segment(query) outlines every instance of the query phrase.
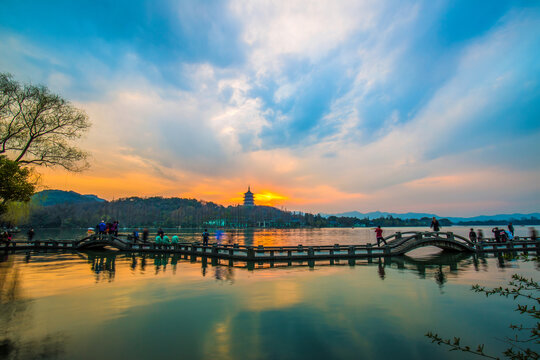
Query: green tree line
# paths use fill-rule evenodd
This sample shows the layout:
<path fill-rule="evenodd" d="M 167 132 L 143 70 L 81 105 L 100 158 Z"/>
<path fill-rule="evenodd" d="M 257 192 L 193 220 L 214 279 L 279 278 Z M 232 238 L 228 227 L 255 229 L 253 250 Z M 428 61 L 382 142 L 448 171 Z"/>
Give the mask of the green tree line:
<path fill-rule="evenodd" d="M 319 214 L 286 211 L 267 206 L 224 206 L 210 202 L 200 201 L 195 199 L 154 197 L 148 198 L 130 197 L 108 202 L 73 203 L 44 206 L 33 204 L 28 211 L 13 225 L 39 227 L 93 227 L 102 220 L 111 222 L 116 220 L 120 222 L 121 227 L 184 227 L 188 228 L 205 227 L 227 227 L 232 228 L 255 227 L 272 227 L 279 228 L 302 227 L 351 227 L 362 226 L 367 227 L 380 225 L 384 227 L 401 226 L 429 226 L 431 219 L 426 217 L 421 219 L 401 219 L 389 216 L 376 219 L 349 217 L 324 217 Z M 452 224 L 446 219 L 440 219 L 441 226 L 448 226 Z"/>

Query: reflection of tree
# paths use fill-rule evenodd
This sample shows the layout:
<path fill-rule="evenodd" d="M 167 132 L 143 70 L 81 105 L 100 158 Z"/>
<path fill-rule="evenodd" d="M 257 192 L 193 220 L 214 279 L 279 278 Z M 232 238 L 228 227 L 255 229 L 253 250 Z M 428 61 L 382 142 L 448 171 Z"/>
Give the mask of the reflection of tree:
<path fill-rule="evenodd" d="M 63 344 L 65 340 L 64 336 L 60 333 L 55 335 L 49 335 L 37 340 L 25 341 L 6 339 L 0 341 L 0 359 L 51 359 L 58 358 L 64 351 Z"/>
<path fill-rule="evenodd" d="M 1 329 L 2 331 L 1 336 L 5 338 L 11 327 L 15 322 L 20 313 L 26 312 L 30 302 L 22 297 L 21 291 L 19 270 L 14 265 L 13 259 L 9 259 L 6 254 L 2 261 L 0 264 L 0 303 L 1 307 L 0 316 L 0 320 L 3 325 Z"/>
<path fill-rule="evenodd" d="M 15 262 L 17 255 L 10 257 L 5 253 L 0 259 L 0 359 L 26 359 L 49 358 L 56 358 L 64 351 L 63 346 L 63 341 L 59 340 L 65 338 L 64 334 L 47 335 L 40 339 L 29 340 L 23 339 L 23 332 L 31 327 L 31 301 L 23 297 L 21 286 L 20 272 Z"/>

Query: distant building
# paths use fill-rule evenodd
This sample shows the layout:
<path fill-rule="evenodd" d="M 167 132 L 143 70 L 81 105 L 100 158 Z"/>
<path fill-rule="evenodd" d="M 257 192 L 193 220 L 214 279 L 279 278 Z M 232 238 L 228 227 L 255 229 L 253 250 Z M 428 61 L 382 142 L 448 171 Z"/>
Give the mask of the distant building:
<path fill-rule="evenodd" d="M 244 192 L 244 206 L 254 206 L 254 199 L 253 194 L 250 190 L 250 186 L 248 186 L 248 190 L 245 194 Z"/>

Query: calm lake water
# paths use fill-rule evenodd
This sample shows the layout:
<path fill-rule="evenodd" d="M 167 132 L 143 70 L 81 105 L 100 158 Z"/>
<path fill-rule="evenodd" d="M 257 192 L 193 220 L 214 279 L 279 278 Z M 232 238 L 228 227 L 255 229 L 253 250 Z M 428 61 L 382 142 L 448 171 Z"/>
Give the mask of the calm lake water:
<path fill-rule="evenodd" d="M 232 244 L 237 243 L 243 245 L 287 246 L 288 245 L 295 246 L 299 244 L 310 245 L 332 245 L 337 243 L 345 245 L 356 244 L 376 243 L 374 228 L 333 228 L 277 229 L 256 229 L 222 230 L 209 228 L 214 242 L 218 241 L 223 244 Z M 36 229 L 35 239 L 79 239 L 87 236 L 87 229 Z M 175 234 L 180 236 L 181 241 L 188 242 L 201 241 L 202 229 L 178 229 L 164 228 L 165 233 L 170 237 Z M 387 236 L 399 231 L 430 231 L 429 227 L 393 227 L 384 229 L 383 236 Z M 460 226 L 443 227 L 440 231 L 448 231 L 468 238 L 470 227 Z M 529 226 L 515 226 L 515 236 L 529 236 Z M 492 226 L 480 226 L 473 229 L 482 229 L 485 237 L 493 237 L 491 232 Z M 26 231 L 15 234 L 14 239 L 26 239 Z M 134 229 L 129 228 L 120 230 L 121 233 L 131 233 Z M 218 240 L 215 235 L 218 231 L 222 232 Z M 150 232 L 155 234 L 157 229 L 151 227 Z"/>
<path fill-rule="evenodd" d="M 468 344 L 486 343 L 486 350 L 498 356 L 507 346 L 501 339 L 514 335 L 508 324 L 528 322 L 514 311 L 516 303 L 511 299 L 484 296 L 470 291 L 471 285 L 477 283 L 492 287 L 506 284 L 515 273 L 539 280 L 538 264 L 505 257 L 478 258 L 472 255 L 444 254 L 433 248 L 424 248 L 396 258 L 369 261 L 365 260 L 314 263 L 314 267 L 299 263 L 292 266 L 259 264 L 252 271 L 240 262 L 231 267 L 226 262 L 194 261 L 176 256 L 154 255 L 135 255 L 113 252 L 87 252 L 13 253 L 0 255 L 0 359 L 152 359 L 156 358 L 215 359 L 389 359 L 472 359 L 477 358 L 433 344 L 423 335 L 428 331 L 435 331 L 445 337 L 459 336 Z M 326 243 L 358 241 L 363 229 L 324 229 L 305 233 L 302 244 L 315 240 Z M 278 237 L 243 237 L 257 245 L 262 241 L 299 243 L 302 231 L 273 231 Z"/>

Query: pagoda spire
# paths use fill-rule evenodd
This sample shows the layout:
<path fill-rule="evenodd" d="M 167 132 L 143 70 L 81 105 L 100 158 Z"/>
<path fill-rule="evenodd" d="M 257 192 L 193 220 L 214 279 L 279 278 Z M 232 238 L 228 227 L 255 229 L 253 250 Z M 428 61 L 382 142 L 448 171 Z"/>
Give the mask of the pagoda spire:
<path fill-rule="evenodd" d="M 248 190 L 245 194 L 244 192 L 244 206 L 254 206 L 254 198 L 253 194 L 250 190 L 250 185 L 248 185 Z"/>

